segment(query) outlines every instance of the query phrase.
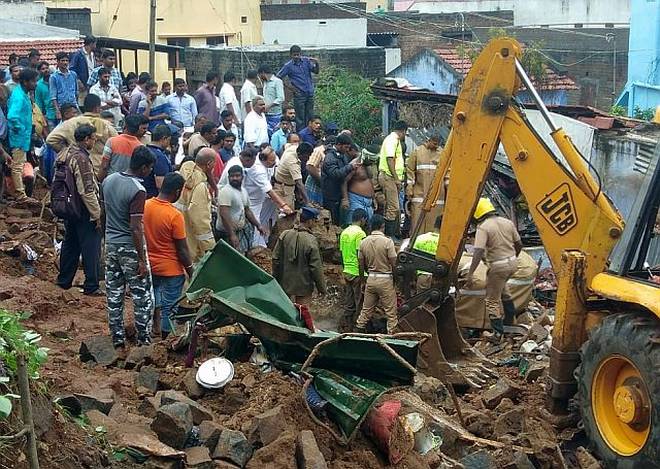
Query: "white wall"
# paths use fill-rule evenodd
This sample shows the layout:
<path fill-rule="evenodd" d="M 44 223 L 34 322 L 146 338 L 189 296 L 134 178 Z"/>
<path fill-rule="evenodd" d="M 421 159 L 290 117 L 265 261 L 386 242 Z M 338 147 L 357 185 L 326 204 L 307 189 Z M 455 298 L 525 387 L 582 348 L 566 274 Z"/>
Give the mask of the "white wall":
<path fill-rule="evenodd" d="M 14 3 L 0 2 L 0 9 L 2 18 L 41 24 L 45 24 L 46 14 L 46 6 L 42 3 Z"/>
<path fill-rule="evenodd" d="M 580 23 L 586 27 L 590 25 L 604 25 L 605 23 L 628 24 L 630 20 L 630 0 L 470 0 L 466 1 L 454 0 L 417 0 L 408 9 L 426 13 L 441 13 L 481 11 L 514 10 L 514 22 L 515 26 L 537 25 L 560 26 L 574 27 L 575 24 Z"/>
<path fill-rule="evenodd" d="M 349 18 L 347 19 L 335 19 L 279 20 L 262 20 L 262 35 L 264 44 L 272 44 L 276 42 L 282 45 L 290 45 L 297 44 L 301 46 L 356 46 L 361 47 L 366 46 L 367 26 L 367 18 Z"/>
<path fill-rule="evenodd" d="M 393 70 L 401 65 L 401 48 L 385 48 L 385 73 L 388 74 Z"/>

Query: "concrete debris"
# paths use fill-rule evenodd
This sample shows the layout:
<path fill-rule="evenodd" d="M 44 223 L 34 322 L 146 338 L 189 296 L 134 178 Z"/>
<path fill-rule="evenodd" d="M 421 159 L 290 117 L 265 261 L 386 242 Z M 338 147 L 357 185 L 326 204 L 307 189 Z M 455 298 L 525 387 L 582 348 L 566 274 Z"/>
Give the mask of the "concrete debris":
<path fill-rule="evenodd" d="M 198 446 L 189 448 L 185 449 L 186 459 L 186 467 L 193 469 L 212 469 L 214 465 L 212 460 L 210 456 L 209 449 L 204 446 Z"/>
<path fill-rule="evenodd" d="M 210 450 L 214 450 L 217 446 L 220 435 L 223 429 L 221 426 L 210 420 L 207 420 L 202 422 L 199 426 L 199 436 L 200 442 Z"/>
<path fill-rule="evenodd" d="M 482 395 L 482 399 L 486 408 L 493 409 L 505 398 L 514 399 L 516 395 L 520 392 L 520 388 L 507 378 L 500 378 L 497 383 L 486 390 Z"/>
<path fill-rule="evenodd" d="M 79 352 L 81 361 L 86 362 L 93 361 L 104 366 L 112 366 L 119 358 L 111 340 L 110 336 L 93 336 L 82 341 Z"/>
<path fill-rule="evenodd" d="M 243 433 L 239 431 L 224 429 L 221 433 L 215 449 L 213 452 L 213 459 L 221 459 L 229 461 L 243 468 L 252 456 L 252 447 Z"/>
<path fill-rule="evenodd" d="M 542 363 L 531 363 L 527 369 L 524 376 L 526 382 L 530 383 L 535 381 L 542 376 L 546 369 L 546 365 Z"/>
<path fill-rule="evenodd" d="M 544 342 L 549 336 L 549 331 L 543 326 L 537 322 L 530 327 L 527 336 L 527 338 L 534 341 L 538 343 Z"/>
<path fill-rule="evenodd" d="M 513 454 L 513 458 L 511 462 L 504 466 L 504 469 L 535 469 L 535 467 L 532 463 L 529 458 L 525 453 L 519 451 Z"/>
<path fill-rule="evenodd" d="M 159 439 L 164 443 L 176 449 L 182 449 L 187 441 L 189 433 L 193 426 L 193 420 L 190 407 L 183 403 L 178 402 L 162 406 L 158 411 L 151 425 L 151 429 L 157 434 Z"/>
<path fill-rule="evenodd" d="M 515 407 L 514 408 L 500 415 L 495 422 L 494 429 L 496 435 L 504 435 L 508 434 L 515 435 L 522 431 L 522 427 L 524 416 L 523 408 Z"/>
<path fill-rule="evenodd" d="M 319 448 L 316 440 L 312 431 L 308 430 L 302 430 L 296 439 L 296 460 L 298 465 L 298 469 L 327 469 L 328 467 L 324 457 Z"/>
<path fill-rule="evenodd" d="M 143 366 L 140 370 L 135 377 L 135 387 L 139 389 L 142 388 L 148 392 L 148 393 L 153 394 L 157 392 L 159 387 L 160 375 L 158 368 L 151 366 Z"/>
<path fill-rule="evenodd" d="M 278 438 L 285 431 L 285 421 L 282 406 L 277 406 L 267 411 L 254 417 L 249 433 L 249 440 L 252 445 L 265 446 Z"/>
<path fill-rule="evenodd" d="M 602 467 L 600 463 L 583 447 L 579 446 L 576 451 L 575 455 L 580 468 L 583 469 L 601 469 Z"/>
<path fill-rule="evenodd" d="M 460 462 L 465 468 L 474 469 L 498 469 L 498 465 L 496 460 L 490 453 L 485 450 L 479 450 L 468 455 L 461 459 Z"/>
<path fill-rule="evenodd" d="M 205 420 L 213 420 L 213 413 L 205 407 L 201 405 L 179 392 L 172 390 L 165 391 L 159 391 L 155 396 L 160 399 L 160 405 L 165 405 L 173 403 L 182 403 L 187 405 L 191 411 L 194 425 L 198 425 Z"/>

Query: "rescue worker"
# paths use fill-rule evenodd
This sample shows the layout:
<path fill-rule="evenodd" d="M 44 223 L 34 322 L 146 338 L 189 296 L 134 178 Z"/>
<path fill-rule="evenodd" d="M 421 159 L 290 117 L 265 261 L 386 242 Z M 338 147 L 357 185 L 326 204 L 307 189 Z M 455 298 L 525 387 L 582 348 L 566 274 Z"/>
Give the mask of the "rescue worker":
<path fill-rule="evenodd" d="M 497 215 L 496 210 L 488 198 L 480 198 L 473 216 L 478 223 L 475 239 L 473 256 L 466 280 L 466 287 L 471 287 L 473 275 L 481 260 L 485 259 L 487 266 L 485 307 L 493 330 L 498 339 L 504 333 L 503 325 L 513 325 L 516 313 L 514 303 L 507 286 L 507 280 L 516 272 L 518 265 L 517 257 L 522 249 L 521 239 L 513 222 L 506 218 Z"/>
<path fill-rule="evenodd" d="M 361 242 L 359 250 L 359 269 L 360 279 L 366 273 L 367 277 L 362 308 L 355 325 L 355 332 L 365 332 L 367 324 L 372 317 L 377 306 L 382 309 L 387 319 L 387 334 L 393 333 L 398 324 L 397 309 L 397 301 L 393 275 L 396 263 L 396 253 L 393 240 L 383 233 L 384 220 L 381 215 L 375 214 L 371 221 L 372 233 Z"/>
<path fill-rule="evenodd" d="M 439 231 L 442 219 L 439 215 L 435 220 L 433 228 L 434 230 L 419 235 L 415 240 L 413 245 L 413 249 L 435 257 L 439 240 Z M 431 287 L 432 274 L 424 271 L 417 271 L 417 287 L 418 291 L 429 288 Z"/>
<path fill-rule="evenodd" d="M 296 227 L 284 231 L 279 237 L 272 254 L 272 263 L 273 275 L 283 289 L 295 304 L 310 305 L 314 286 L 321 295 L 326 295 L 326 286 L 324 277 L 322 260 L 317 239 L 311 232 L 312 222 L 318 218 L 319 211 L 311 207 L 302 207 L 300 215 L 300 224 Z"/>
<path fill-rule="evenodd" d="M 407 176 L 406 195 L 409 205 L 411 221 L 411 228 L 415 228 L 422 211 L 422 204 L 426 195 L 429 191 L 432 184 L 437 166 L 441 153 L 438 135 L 431 135 L 427 141 L 416 148 L 406 160 L 406 170 Z M 433 224 L 437 217 L 441 216 L 444 206 L 445 191 L 443 186 L 440 193 L 440 197 L 433 208 L 426 216 L 423 223 L 418 232 L 423 233 L 431 232 L 433 229 Z"/>
<path fill-rule="evenodd" d="M 309 205 L 309 201 L 303 181 L 301 160 L 307 160 L 313 151 L 313 147 L 305 141 L 295 146 L 291 146 L 285 150 L 275 171 L 273 190 L 289 207 L 294 207 L 296 190 L 304 206 Z"/>
<path fill-rule="evenodd" d="M 393 127 L 393 130 L 384 140 L 381 146 L 379 160 L 379 173 L 378 180 L 385 196 L 384 223 L 384 234 L 393 238 L 399 234 L 400 214 L 399 194 L 401 190 L 405 171 L 403 144 L 408 126 L 404 121 L 396 121 Z"/>
<path fill-rule="evenodd" d="M 366 227 L 368 215 L 366 211 L 360 208 L 356 208 L 352 213 L 352 223 L 340 233 L 339 247 L 342 255 L 343 275 L 345 283 L 344 306 L 344 316 L 340 324 L 340 329 L 350 329 L 355 321 L 357 312 L 361 310 L 362 304 L 362 278 L 359 271 L 358 253 L 361 242 L 366 236 L 364 229 Z"/>
<path fill-rule="evenodd" d="M 212 198 L 208 182 L 212 180 L 213 169 L 216 163 L 216 152 L 210 148 L 202 148 L 198 153 L 194 161 L 187 161 L 181 166 L 179 173 L 185 178 L 185 184 L 180 197 L 174 205 L 184 216 L 188 247 L 193 264 L 198 262 L 208 250 L 212 249 L 215 244 L 215 240 L 212 229 Z"/>

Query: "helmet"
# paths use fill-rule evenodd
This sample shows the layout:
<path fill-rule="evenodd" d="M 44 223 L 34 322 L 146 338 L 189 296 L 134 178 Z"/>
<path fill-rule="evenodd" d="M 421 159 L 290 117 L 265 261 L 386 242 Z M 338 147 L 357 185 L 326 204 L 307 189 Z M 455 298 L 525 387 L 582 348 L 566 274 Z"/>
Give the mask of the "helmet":
<path fill-rule="evenodd" d="M 479 198 L 479 200 L 473 216 L 477 220 L 481 218 L 488 213 L 495 212 L 496 210 L 489 198 Z"/>

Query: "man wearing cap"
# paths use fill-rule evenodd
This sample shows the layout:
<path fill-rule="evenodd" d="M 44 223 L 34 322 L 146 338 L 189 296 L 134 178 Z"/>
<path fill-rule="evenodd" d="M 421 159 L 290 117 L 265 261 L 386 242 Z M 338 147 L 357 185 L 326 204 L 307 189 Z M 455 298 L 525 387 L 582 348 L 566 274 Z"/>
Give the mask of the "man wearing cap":
<path fill-rule="evenodd" d="M 384 213 L 385 227 L 385 235 L 392 237 L 396 237 L 399 231 L 400 217 L 399 195 L 405 171 L 403 151 L 403 143 L 407 130 L 407 124 L 403 121 L 396 121 L 393 127 L 393 130 L 384 140 L 381 146 L 379 161 L 379 174 L 378 181 L 383 190 L 386 201 Z"/>
<path fill-rule="evenodd" d="M 365 228 L 367 224 L 367 214 L 363 209 L 359 208 L 352 212 L 352 223 L 340 233 L 339 247 L 342 255 L 343 273 L 345 284 L 344 307 L 344 317 L 342 323 L 340 323 L 340 331 L 346 328 L 350 329 L 355 321 L 357 312 L 361 310 L 362 304 L 362 278 L 359 271 L 358 251 L 362 240 L 366 237 Z"/>
<path fill-rule="evenodd" d="M 314 286 L 321 295 L 326 295 L 326 286 L 323 271 L 323 264 L 317 239 L 311 232 L 312 222 L 318 218 L 319 211 L 311 207 L 303 207 L 300 214 L 300 223 L 297 227 L 284 231 L 280 236 L 273 251 L 272 260 L 273 275 L 286 293 L 294 303 L 310 305 Z"/>
<path fill-rule="evenodd" d="M 471 286 L 473 275 L 481 260 L 485 258 L 487 266 L 485 308 L 497 338 L 503 334 L 503 325 L 512 325 L 515 317 L 515 307 L 510 293 L 507 286 L 507 282 L 517 269 L 517 257 L 522 249 L 521 239 L 515 225 L 508 219 L 497 215 L 495 208 L 488 198 L 481 198 L 475 210 L 474 217 L 478 224 L 476 233 L 472 260 L 467 277 L 467 286 Z M 504 322 L 502 318 L 504 310 Z"/>
<path fill-rule="evenodd" d="M 406 196 L 408 201 L 411 219 L 411 226 L 415 227 L 421 214 L 422 203 L 432 184 L 437 166 L 441 153 L 438 135 L 431 135 L 426 142 L 422 144 L 414 150 L 406 160 L 406 171 L 407 175 Z M 424 233 L 432 231 L 435 219 L 443 214 L 445 192 L 443 184 L 439 198 L 433 208 L 426 216 L 419 232 Z"/>
<path fill-rule="evenodd" d="M 358 255 L 359 261 L 359 271 L 360 277 L 366 274 L 367 276 L 362 309 L 355 325 L 356 332 L 365 332 L 368 321 L 372 318 L 377 306 L 385 313 L 387 320 L 387 334 L 393 333 L 398 324 L 397 309 L 397 301 L 393 275 L 396 263 L 396 253 L 393 240 L 383 233 L 384 218 L 376 213 L 371 220 L 372 233 L 361 242 Z"/>

